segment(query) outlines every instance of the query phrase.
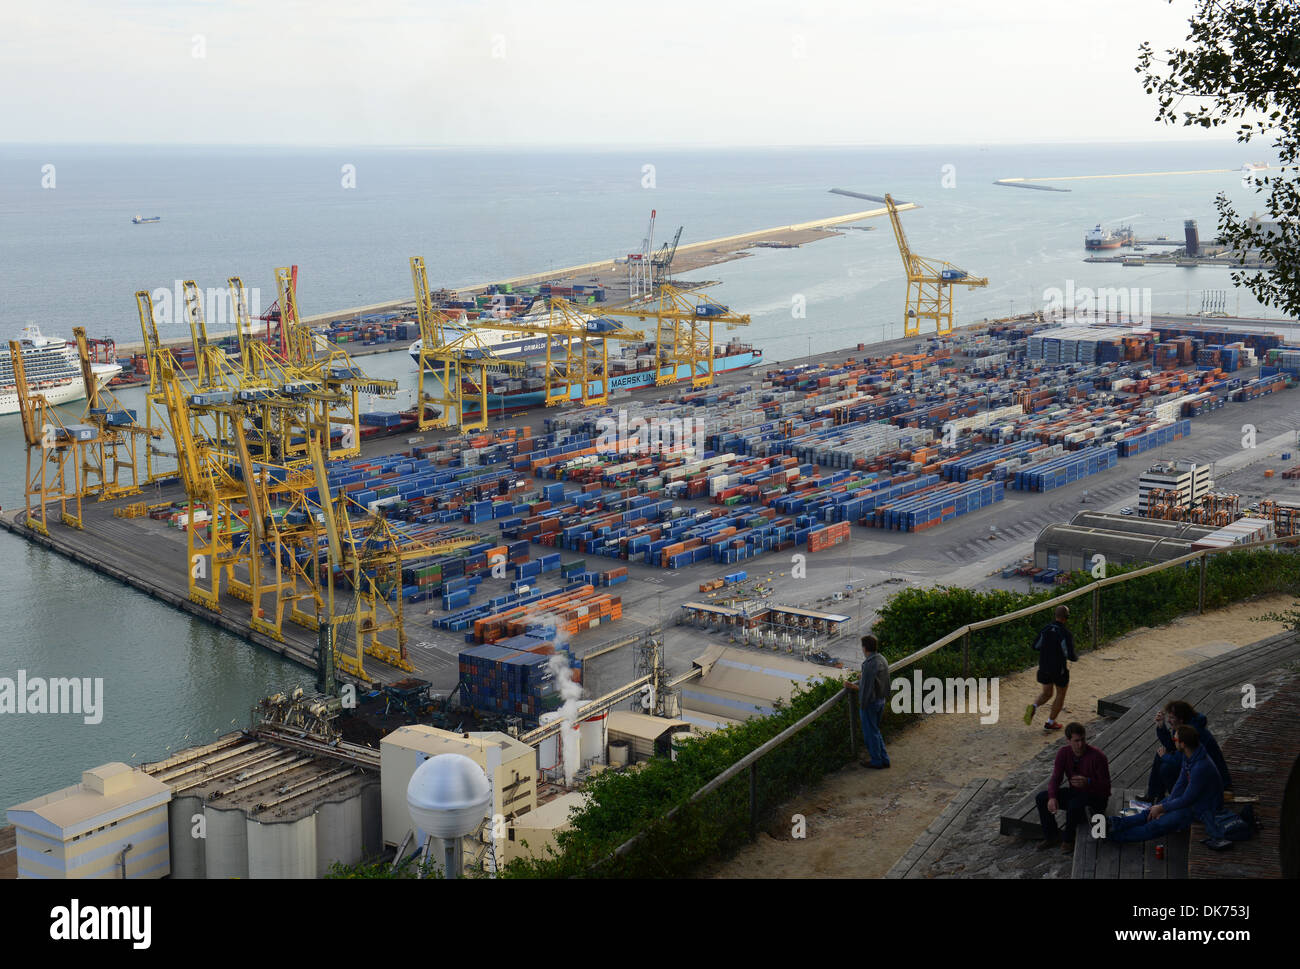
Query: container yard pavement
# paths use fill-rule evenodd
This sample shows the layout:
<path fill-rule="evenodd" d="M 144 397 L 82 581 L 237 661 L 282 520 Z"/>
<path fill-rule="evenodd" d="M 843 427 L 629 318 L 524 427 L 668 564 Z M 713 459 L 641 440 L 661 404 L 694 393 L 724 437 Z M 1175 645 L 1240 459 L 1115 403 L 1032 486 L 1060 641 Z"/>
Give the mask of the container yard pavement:
<path fill-rule="evenodd" d="M 1000 680 L 1000 718 L 996 724 L 981 726 L 977 714 L 930 715 L 887 740 L 892 768 L 888 771 L 870 771 L 851 764 L 782 806 L 754 844 L 742 848 L 732 859 L 707 865 L 701 875 L 720 878 L 781 877 L 882 877 L 934 820 L 961 786 L 976 778 L 1001 779 L 1048 746 L 1060 745 L 1061 733 L 1045 734 L 1040 719 L 1027 728 L 1021 718 L 1025 704 L 1039 691 L 1033 669 Z M 1166 626 L 1136 632 L 1086 655 L 1072 665 L 1070 690 L 1061 720 L 1093 720 L 1099 699 L 1233 648 L 1245 646 L 1285 630 L 1281 623 L 1251 621 L 1251 617 L 1293 606 L 1292 596 L 1277 595 L 1200 616 L 1187 616 Z M 1005 842 L 1008 850 L 1034 854 L 1032 842 L 1001 835 L 991 820 L 987 840 Z M 802 840 L 791 839 L 791 816 L 797 813 L 807 818 L 807 837 Z M 1032 655 L 1026 643 L 1026 661 Z"/>
<path fill-rule="evenodd" d="M 1232 403 L 1193 419 L 1191 437 L 1120 462 L 1112 468 L 1042 494 L 1007 490 L 1005 500 L 954 519 L 940 528 L 914 533 L 853 526 L 847 543 L 807 556 L 807 578 L 792 579 L 790 553 L 771 552 L 743 564 L 751 579 L 743 590 L 753 598 L 847 615 L 850 627 L 837 639 L 818 643 L 831 657 L 857 663 L 856 632 L 872 623 L 876 609 L 903 583 L 1026 588 L 1027 579 L 1000 580 L 999 569 L 1027 556 L 1043 527 L 1067 520 L 1080 510 L 1106 511 L 1137 503 L 1137 478 L 1154 459 L 1186 458 L 1223 468 L 1226 485 L 1243 496 L 1242 504 L 1267 492 L 1285 497 L 1298 483 L 1263 477 L 1265 468 L 1285 469 L 1279 459 L 1300 424 L 1300 396 L 1287 391 L 1243 403 Z M 248 631 L 248 604 L 227 599 L 225 615 L 215 616 L 186 600 L 183 533 L 144 519 L 112 518 L 113 502 L 86 503 L 87 532 L 57 526 L 52 533 L 60 550 L 181 608 L 307 665 L 315 642 L 314 632 L 287 624 L 287 646 Z M 666 622 L 665 659 L 671 674 L 685 673 L 707 645 L 726 641 L 730 634 L 672 625 L 683 602 L 699 599 L 698 585 L 737 568 L 713 562 L 675 571 L 617 559 L 609 565 L 627 565 L 632 580 L 617 587 L 624 615 L 608 632 L 583 633 L 571 644 L 577 656 L 609 639 L 626 637 L 659 622 Z M 432 628 L 432 618 L 444 614 L 429 602 L 405 607 L 414 674 L 430 681 L 436 691 L 449 691 L 457 681 L 457 655 L 465 645 L 463 637 Z M 585 667 L 583 681 L 590 697 L 620 686 L 633 678 L 633 650 L 616 650 Z M 750 371 L 723 374 L 717 383 L 722 390 L 756 384 L 781 361 L 769 361 Z M 409 449 L 405 437 L 364 442 L 366 459 Z M 545 420 L 578 411 L 565 408 L 520 415 L 508 423 L 540 430 Z M 914 350 L 925 338 L 871 345 L 874 357 Z M 646 388 L 612 398 L 611 403 L 661 400 L 666 388 Z M 376 660 L 366 662 L 369 675 L 385 682 L 405 674 Z M 1257 428 L 1257 448 L 1242 449 L 1242 424 Z M 182 498 L 179 486 L 147 494 L 148 501 Z M 853 350 L 812 356 L 811 362 L 844 360 Z M 717 507 L 702 499 L 678 501 L 693 508 Z M 494 523 L 483 523 L 485 538 L 498 534 Z M 450 435 L 429 433 L 424 440 L 434 442 Z M 7 510 L 2 517 L 7 526 L 16 515 Z M 566 551 L 566 562 L 580 556 Z"/>

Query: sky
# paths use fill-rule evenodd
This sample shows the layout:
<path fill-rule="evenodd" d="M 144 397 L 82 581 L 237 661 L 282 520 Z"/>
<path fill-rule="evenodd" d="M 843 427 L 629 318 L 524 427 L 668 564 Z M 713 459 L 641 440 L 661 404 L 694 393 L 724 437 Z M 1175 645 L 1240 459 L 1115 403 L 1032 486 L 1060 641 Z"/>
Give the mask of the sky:
<path fill-rule="evenodd" d="M 701 146 L 982 144 L 1222 139 L 1224 134 L 1155 123 L 1155 103 L 1134 71 L 1139 43 L 1148 39 L 1158 51 L 1183 43 L 1194 0 L 908 0 L 843 2 L 776 0 L 653 0 L 641 3 L 562 0 L 44 0 L 0 5 L 0 140 L 13 143 L 95 143 L 419 146 Z"/>

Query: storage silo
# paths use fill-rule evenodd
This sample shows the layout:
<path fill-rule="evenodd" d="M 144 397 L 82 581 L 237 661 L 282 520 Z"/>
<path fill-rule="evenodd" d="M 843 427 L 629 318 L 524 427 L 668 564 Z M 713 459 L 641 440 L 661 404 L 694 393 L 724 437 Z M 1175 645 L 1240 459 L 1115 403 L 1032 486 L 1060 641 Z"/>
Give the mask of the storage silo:
<path fill-rule="evenodd" d="M 219 809 L 209 804 L 204 806 L 205 830 L 204 848 L 206 877 L 214 879 L 248 878 L 248 850 L 246 814 L 242 809 Z"/>
<path fill-rule="evenodd" d="M 375 801 L 373 814 L 378 817 L 378 784 L 371 784 L 360 794 L 319 805 L 316 816 L 316 875 L 321 878 L 328 873 L 332 863 L 355 864 L 380 850 L 373 837 L 367 842 L 366 831 L 366 799 Z"/>
<path fill-rule="evenodd" d="M 579 728 L 580 764 L 588 764 L 593 763 L 604 764 L 606 760 L 606 739 L 605 730 L 607 722 L 607 710 L 580 722 Z"/>
<path fill-rule="evenodd" d="M 433 756 L 421 763 L 410 779 L 407 790 L 408 812 L 421 844 L 426 836 L 437 845 L 433 856 L 447 879 L 460 877 L 464 867 L 463 840 L 480 830 L 492 804 L 493 794 L 490 782 L 483 770 L 474 760 L 460 753 L 446 753 Z"/>
<path fill-rule="evenodd" d="M 197 836 L 195 830 L 198 823 L 194 818 L 205 819 L 205 813 L 202 797 L 187 795 L 173 798 L 169 806 L 169 837 L 171 861 L 171 877 L 181 879 L 202 879 L 206 877 L 206 838 Z M 206 829 L 201 832 L 206 836 Z"/>
<path fill-rule="evenodd" d="M 275 822 L 262 822 L 249 818 L 246 823 L 247 835 L 248 878 L 315 878 L 317 874 L 316 839 L 316 815 L 310 814 L 295 821 Z"/>
<path fill-rule="evenodd" d="M 541 742 L 538 747 L 538 769 L 540 774 L 545 777 L 553 776 L 560 769 L 560 734 L 556 733 Z M 539 718 L 539 725 L 544 726 L 562 719 L 562 714 L 555 712 L 543 713 Z"/>

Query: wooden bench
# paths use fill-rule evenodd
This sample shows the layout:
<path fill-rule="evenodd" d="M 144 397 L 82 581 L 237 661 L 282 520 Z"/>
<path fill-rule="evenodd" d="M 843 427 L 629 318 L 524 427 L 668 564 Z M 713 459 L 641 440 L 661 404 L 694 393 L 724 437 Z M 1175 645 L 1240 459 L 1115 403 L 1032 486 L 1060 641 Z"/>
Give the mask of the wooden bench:
<path fill-rule="evenodd" d="M 1077 829 L 1071 879 L 1187 879 L 1190 837 L 1187 830 L 1168 834 L 1146 842 L 1118 843 L 1092 837 L 1091 823 L 1085 822 Z M 1107 816 L 1114 816 L 1127 807 L 1130 801 L 1144 793 L 1139 788 L 1113 792 L 1107 807 Z M 1156 858 L 1156 848 L 1159 843 L 1165 846 L 1163 859 Z"/>

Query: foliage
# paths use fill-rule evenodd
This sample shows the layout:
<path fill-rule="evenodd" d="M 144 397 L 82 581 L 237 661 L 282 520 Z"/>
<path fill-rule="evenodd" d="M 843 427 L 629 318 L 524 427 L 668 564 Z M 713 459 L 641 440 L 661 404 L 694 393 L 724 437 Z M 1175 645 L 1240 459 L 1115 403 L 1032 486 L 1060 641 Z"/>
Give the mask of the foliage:
<path fill-rule="evenodd" d="M 1278 223 L 1278 233 L 1271 235 L 1236 213 L 1222 192 L 1215 202 L 1220 216 L 1219 235 L 1231 249 L 1258 248 L 1274 267 L 1262 273 L 1233 273 L 1234 284 L 1247 286 L 1262 304 L 1281 308 L 1289 315 L 1300 315 L 1300 182 L 1297 178 L 1300 149 L 1300 5 L 1276 0 L 1198 0 L 1184 48 L 1167 50 L 1167 59 L 1159 65 L 1149 42 L 1140 46 L 1138 67 L 1147 93 L 1157 95 L 1159 122 L 1214 128 L 1236 121 L 1238 142 L 1271 138 L 1281 166 L 1280 174 L 1252 178 L 1257 194 L 1267 193 L 1265 207 Z"/>
<path fill-rule="evenodd" d="M 418 853 L 409 856 L 394 870 L 390 861 L 379 860 L 348 865 L 338 862 L 332 864 L 329 871 L 324 877 L 328 879 L 414 879 L 419 878 Z M 430 865 L 423 877 L 436 879 L 442 877 L 436 866 Z"/>

